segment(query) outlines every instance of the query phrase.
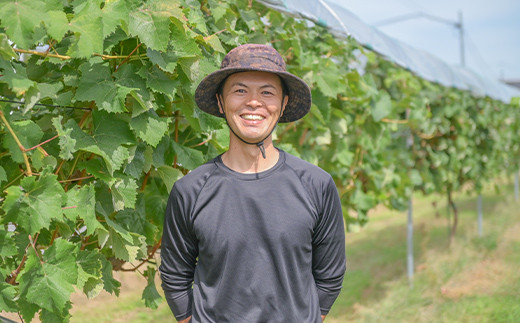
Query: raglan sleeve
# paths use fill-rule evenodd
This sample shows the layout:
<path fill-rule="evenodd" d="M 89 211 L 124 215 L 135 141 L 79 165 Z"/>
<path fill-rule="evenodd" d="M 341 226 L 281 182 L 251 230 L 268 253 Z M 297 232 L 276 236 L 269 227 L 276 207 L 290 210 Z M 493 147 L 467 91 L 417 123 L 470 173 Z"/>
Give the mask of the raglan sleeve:
<path fill-rule="evenodd" d="M 197 240 L 193 232 L 190 217 L 189 203 L 186 203 L 186 197 L 179 190 L 176 183 L 172 189 L 167 205 L 165 215 L 161 248 L 161 263 L 159 269 L 165 296 L 170 308 L 177 320 L 182 320 L 188 318 L 192 313 L 192 289 L 194 273 L 198 254 Z"/>
<path fill-rule="evenodd" d="M 327 315 L 334 302 L 340 293 L 346 269 L 345 240 L 345 231 L 341 206 L 339 195 L 334 182 L 331 177 L 327 184 L 324 185 L 321 203 L 321 213 L 314 230 L 313 241 L 312 262 L 313 266 L 312 270 L 317 289 L 320 305 L 321 315 Z"/>

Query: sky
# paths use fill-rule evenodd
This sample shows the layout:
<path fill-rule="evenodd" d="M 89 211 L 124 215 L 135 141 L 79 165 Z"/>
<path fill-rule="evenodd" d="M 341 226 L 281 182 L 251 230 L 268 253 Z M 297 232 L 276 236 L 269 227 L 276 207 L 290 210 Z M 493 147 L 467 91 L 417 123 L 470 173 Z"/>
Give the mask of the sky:
<path fill-rule="evenodd" d="M 460 36 L 459 29 L 453 25 L 459 21 L 459 12 L 462 16 L 462 24 L 464 32 L 464 59 L 466 67 L 482 75 L 499 80 L 520 80 L 520 0 L 428 0 L 327 0 L 341 5 L 353 13 L 366 23 L 374 26 L 389 36 L 404 42 L 411 46 L 428 52 L 452 65 L 461 65 Z M 415 18 L 400 19 L 396 22 L 376 26 L 380 23 L 404 16 Z M 425 18 L 421 13 L 448 22 L 440 22 L 432 18 Z"/>

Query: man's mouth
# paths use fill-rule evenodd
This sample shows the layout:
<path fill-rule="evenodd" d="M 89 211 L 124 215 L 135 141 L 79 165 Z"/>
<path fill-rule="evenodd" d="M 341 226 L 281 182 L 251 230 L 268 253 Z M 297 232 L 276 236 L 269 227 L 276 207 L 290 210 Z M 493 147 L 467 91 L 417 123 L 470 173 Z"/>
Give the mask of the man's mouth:
<path fill-rule="evenodd" d="M 256 121 L 260 120 L 264 120 L 265 118 L 263 116 L 254 114 L 244 114 L 240 117 L 246 120 Z"/>

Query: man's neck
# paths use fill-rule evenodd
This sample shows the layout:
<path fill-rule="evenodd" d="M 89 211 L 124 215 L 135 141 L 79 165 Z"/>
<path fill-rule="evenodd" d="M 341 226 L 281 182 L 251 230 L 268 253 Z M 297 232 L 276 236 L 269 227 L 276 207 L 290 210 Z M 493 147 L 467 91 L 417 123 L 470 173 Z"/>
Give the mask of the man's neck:
<path fill-rule="evenodd" d="M 279 151 L 273 146 L 271 138 L 269 138 L 264 141 L 264 145 L 266 156 L 265 160 L 262 156 L 260 149 L 255 145 L 246 144 L 237 140 L 231 140 L 229 150 L 222 155 L 222 160 L 225 165 L 236 172 L 243 173 L 258 173 L 272 168 L 277 162 L 279 158 Z"/>

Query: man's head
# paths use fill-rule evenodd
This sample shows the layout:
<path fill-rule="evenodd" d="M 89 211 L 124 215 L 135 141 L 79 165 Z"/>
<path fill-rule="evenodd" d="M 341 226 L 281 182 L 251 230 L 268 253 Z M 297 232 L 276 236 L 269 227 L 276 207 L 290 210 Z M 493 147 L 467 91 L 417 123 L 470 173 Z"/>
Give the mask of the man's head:
<path fill-rule="evenodd" d="M 296 76 L 286 71 L 286 66 L 284 61 L 280 54 L 272 47 L 267 45 L 253 44 L 246 44 L 237 47 L 229 52 L 222 62 L 220 69 L 204 78 L 199 85 L 195 93 L 195 99 L 197 104 L 200 109 L 215 116 L 224 117 L 220 110 L 217 98 L 218 88 L 222 89 L 224 82 L 230 75 L 241 72 L 256 71 L 271 73 L 278 75 L 281 81 L 282 86 L 285 86 L 284 93 L 289 98 L 284 112 L 279 121 L 280 122 L 290 122 L 295 121 L 301 118 L 310 110 L 311 102 L 311 93 L 307 84 L 302 80 Z"/>
<path fill-rule="evenodd" d="M 262 142 L 269 137 L 282 116 L 288 101 L 289 97 L 285 95 L 281 78 L 275 74 L 267 72 L 253 71 L 233 73 L 225 79 L 217 96 L 220 114 L 225 115 L 227 123 L 233 134 L 244 142 L 252 144 Z"/>

